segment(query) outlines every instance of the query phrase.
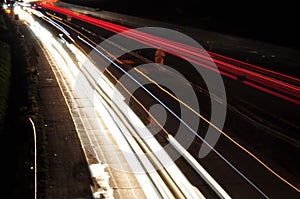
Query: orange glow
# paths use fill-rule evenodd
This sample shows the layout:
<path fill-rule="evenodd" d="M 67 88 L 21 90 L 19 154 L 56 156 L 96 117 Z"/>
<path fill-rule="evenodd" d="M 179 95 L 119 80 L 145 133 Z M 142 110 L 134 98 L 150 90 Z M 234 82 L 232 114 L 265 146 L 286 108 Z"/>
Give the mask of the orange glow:
<path fill-rule="evenodd" d="M 10 14 L 12 13 L 11 9 L 7 9 L 6 8 L 5 13 Z"/>

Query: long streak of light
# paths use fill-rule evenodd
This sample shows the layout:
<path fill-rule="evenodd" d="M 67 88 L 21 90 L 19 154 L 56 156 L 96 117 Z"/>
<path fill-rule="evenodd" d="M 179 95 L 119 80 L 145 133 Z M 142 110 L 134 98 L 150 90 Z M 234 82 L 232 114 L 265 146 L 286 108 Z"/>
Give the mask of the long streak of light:
<path fill-rule="evenodd" d="M 268 196 L 260 189 L 249 179 L 232 164 L 222 155 L 204 139 L 196 133 L 194 129 L 193 129 L 183 120 L 175 113 L 164 103 L 156 96 L 143 85 L 139 82 L 126 71 L 112 60 L 96 48 L 80 37 L 77 37 L 80 39 L 92 48 L 102 56 L 109 61 L 116 67 L 120 70 L 137 84 L 160 104 L 167 110 L 177 119 L 185 126 L 197 137 L 204 143 L 213 151 L 226 163 L 234 170 L 243 178 L 254 188 L 265 197 L 268 198 Z"/>
<path fill-rule="evenodd" d="M 192 167 L 196 169 L 196 170 L 212 188 L 213 189 L 214 189 L 221 198 L 231 198 L 218 184 L 204 169 L 201 169 L 198 162 L 191 160 L 194 158 L 189 157 L 189 162 L 192 166 Z M 132 95 L 131 97 L 135 102 L 139 104 L 142 109 L 147 113 L 166 135 L 172 145 L 178 150 L 180 148 L 177 146 L 181 145 L 179 143 L 176 145 L 174 140 L 169 139 L 172 137 L 168 132 L 147 109 L 136 97 Z M 106 69 L 106 71 L 115 81 L 119 81 L 118 80 L 110 71 Z M 129 90 L 120 82 L 119 83 L 124 90 L 129 94 L 131 94 Z M 180 153 L 185 155 L 185 157 L 189 156 L 186 154 L 189 152 L 182 152 L 184 151 L 180 149 Z"/>
<path fill-rule="evenodd" d="M 60 69 L 66 76 L 66 78 L 70 82 L 65 84 L 68 85 L 73 85 L 75 84 L 76 76 L 78 76 L 78 69 L 76 68 L 76 64 L 74 64 L 68 55 L 63 49 L 54 39 L 51 35 L 45 34 L 43 33 L 45 33 L 44 29 L 41 28 L 43 27 L 37 27 L 39 28 L 34 28 L 33 30 L 41 32 L 40 34 L 39 32 L 39 37 L 43 38 L 44 34 L 45 35 L 50 37 L 46 39 L 48 40 L 43 40 L 44 44 L 48 49 L 48 52 L 51 52 L 52 56 L 55 57 L 55 61 L 59 66 L 63 66 L 65 67 L 60 67 Z M 175 168 L 171 167 L 170 166 L 169 171 L 170 173 L 174 171 L 173 175 L 172 173 L 173 177 L 176 173 L 178 177 L 182 175 L 178 175 L 178 171 L 175 172 Z M 181 184 L 183 188 L 187 186 L 187 182 Z M 196 190 L 190 189 L 192 190 L 187 192 L 192 193 Z M 150 193 L 154 194 L 151 191 L 147 190 L 148 194 Z M 124 145 L 123 141 L 122 143 L 118 144 L 124 146 Z M 83 56 L 79 56 L 80 59 Z M 84 81 L 85 85 L 87 85 L 86 81 L 85 83 Z M 73 90 L 72 86 L 70 89 Z M 95 78 L 97 77 L 93 77 L 93 79 Z M 114 125 L 110 125 L 108 126 L 112 126 Z M 180 182 L 183 180 L 182 178 Z M 84 116 L 79 116 L 82 117 Z"/>
<path fill-rule="evenodd" d="M 165 39 L 155 36 L 137 31 L 131 31 L 129 36 L 133 36 L 135 38 L 142 38 L 142 41 L 148 41 L 147 44 L 151 44 L 156 47 L 163 46 L 170 50 L 174 52 L 174 48 L 175 49 L 179 50 L 180 54 L 182 54 L 182 52 L 187 53 L 193 56 L 200 57 L 210 60 L 211 58 L 205 53 L 198 53 L 203 51 L 203 50 L 183 44 Z M 57 7 L 52 5 L 46 5 L 45 3 L 44 7 L 50 9 L 57 11 L 64 14 L 68 14 L 74 17 L 87 22 L 109 30 L 116 33 L 125 32 L 123 31 L 129 30 L 129 28 L 101 20 L 81 14 L 75 14 L 71 11 L 66 9 Z M 294 81 L 300 83 L 299 79 L 292 77 L 276 72 L 270 72 L 278 77 L 282 77 L 285 79 L 290 78 Z M 237 61 L 238 65 L 242 65 L 244 62 L 239 61 L 231 58 L 225 58 L 225 56 L 220 56 L 214 53 L 212 53 L 214 57 L 222 57 L 223 60 L 227 60 L 231 62 Z M 233 66 L 221 60 L 215 59 L 216 64 L 222 66 L 233 67 Z M 261 71 L 265 72 L 270 71 L 259 67 L 254 67 L 257 71 Z M 252 76 L 251 71 L 243 70 L 242 72 L 250 73 Z M 249 67 L 253 65 L 244 63 Z M 235 68 L 235 70 L 239 70 L 241 68 Z M 291 86 L 286 84 L 285 84 L 285 86 Z M 279 81 L 276 83 L 281 84 Z M 271 79 L 267 80 L 275 81 Z M 266 76 L 262 78 L 267 78 Z M 260 75 L 257 72 L 256 74 Z M 125 34 L 126 36 L 126 31 Z"/>
<path fill-rule="evenodd" d="M 209 121 L 186 104 L 161 87 L 154 82 L 150 78 L 150 82 L 151 81 L 155 84 L 162 90 L 171 96 L 196 114 L 210 125 L 214 127 L 218 131 L 222 134 L 232 142 L 256 160 L 263 166 L 277 177 L 293 188 L 299 192 L 299 189 L 295 186 L 289 182 L 276 172 L 268 166 L 256 156 L 248 150 L 239 144 L 234 140 L 227 134 L 221 130 Z M 250 82 L 244 82 L 244 83 L 253 87 L 281 98 L 292 102 L 297 104 L 299 101 L 268 89 L 262 87 L 257 85 Z M 224 72 L 220 71 L 222 75 L 224 75 L 234 79 L 238 79 L 234 77 L 236 76 L 231 76 L 231 75 Z M 286 79 L 290 78 L 297 82 L 298 79 L 285 75 L 283 75 Z M 140 73 L 148 79 L 149 79 L 147 76 L 137 69 Z M 281 74 L 279 73 L 274 72 L 277 76 L 281 77 Z M 88 40 L 92 43 L 95 43 L 90 40 Z M 201 62 L 196 64 L 201 65 Z M 262 67 L 257 69 L 262 70 Z M 206 67 L 206 64 L 202 66 Z M 266 71 L 270 71 L 268 70 L 263 70 Z M 194 60 L 190 60 L 188 61 L 192 61 Z"/>
<path fill-rule="evenodd" d="M 300 190 L 294 185 L 284 178 L 270 167 L 259 158 L 244 147 L 236 141 L 230 136 L 228 134 L 212 123 L 207 119 L 199 113 L 197 112 L 187 104 L 162 87 L 153 80 L 146 75 L 141 71 L 137 69 L 136 69 L 140 74 L 146 78 L 155 85 L 161 90 L 167 94 L 180 103 L 190 110 L 195 114 L 198 116 L 208 124 L 215 128 L 215 129 L 223 135 L 234 144 L 245 152 L 253 158 L 260 164 L 277 177 L 285 183 L 297 191 L 300 192 Z M 279 94 L 270 90 L 268 90 L 265 88 L 262 87 L 258 89 L 261 89 L 269 92 L 273 92 L 274 95 L 279 95 Z M 245 84 L 248 84 L 254 87 L 256 87 L 258 86 L 250 82 L 245 82 Z M 282 98 L 287 97 L 285 96 L 281 96 Z"/>
<path fill-rule="evenodd" d="M 255 159 L 272 173 L 287 184 L 297 191 L 300 192 L 300 190 L 295 186 L 290 183 L 285 179 L 278 174 L 259 159 L 249 151 L 243 147 L 239 144 L 217 127 L 210 123 L 213 127 L 214 127 L 226 137 L 238 146 Z M 299 79 L 283 74 L 265 69 L 255 66 L 248 64 L 250 66 L 246 66 L 250 69 L 252 69 L 248 67 L 253 67 L 258 72 L 264 72 L 265 74 L 270 73 L 275 77 L 281 78 L 284 80 L 293 82 L 298 84 L 299 83 Z M 297 104 L 299 104 L 299 101 L 270 90 L 257 85 L 253 83 L 244 81 L 243 83 L 264 91 L 279 97 Z M 238 62 L 238 60 L 232 59 L 224 56 L 222 59 L 233 63 Z M 225 75 L 233 79 L 238 79 L 234 76 L 230 76 L 222 71 L 221 70 L 221 74 Z M 284 84 L 293 89 L 300 90 L 296 87 L 292 86 L 286 84 Z M 216 56 L 222 57 L 219 55 L 211 53 L 212 57 L 218 57 Z M 244 65 L 248 63 L 241 62 L 240 63 L 240 64 Z M 209 121 L 204 118 L 208 123 Z M 202 117 L 204 116 L 201 116 L 202 120 L 203 119 Z M 199 49 L 195 49 L 198 50 L 199 52 Z"/>
<path fill-rule="evenodd" d="M 181 179 L 178 183 L 182 182 L 180 188 L 183 190 L 185 190 L 186 194 L 190 194 L 191 195 L 187 197 L 190 197 L 195 198 L 196 196 L 196 194 L 194 194 L 195 190 L 190 188 L 189 184 L 182 175 L 182 174 L 179 173 L 178 169 L 173 166 L 173 167 L 168 168 L 168 172 L 170 172 L 172 176 L 175 176 L 180 177 L 181 175 Z M 99 78 L 99 72 L 93 70 L 97 68 L 96 67 L 90 68 L 92 67 L 86 68 L 86 67 L 82 70 L 90 71 L 88 75 L 86 72 L 85 77 L 89 79 L 90 78 L 86 76 L 91 76 L 91 80 L 89 81 L 95 81 L 95 79 Z M 118 132 L 118 130 L 116 129 L 112 129 L 112 132 L 115 132 L 113 135 L 119 143 L 118 145 L 123 146 L 124 146 L 124 143 L 120 140 L 119 142 L 119 139 L 121 135 L 117 135 L 116 132 Z M 156 142 L 155 146 L 152 147 L 152 149 L 156 149 L 158 148 L 158 144 Z M 120 99 L 120 103 L 117 103 L 119 107 L 122 102 L 122 98 L 117 98 Z M 102 101 L 102 97 L 99 96 L 98 100 Z M 105 112 L 102 108 L 100 111 L 102 115 L 104 111 Z M 88 83 L 84 82 L 79 84 L 85 85 Z M 104 84 L 103 87 L 104 88 L 110 87 L 108 86 Z M 128 148 L 126 149 L 124 148 L 121 149 L 126 151 L 130 149 Z M 114 126 L 113 124 L 108 124 L 109 127 Z M 112 117 L 108 115 L 104 117 L 107 118 Z M 123 109 L 127 110 L 127 108 L 120 108 L 120 109 L 124 110 Z M 153 141 L 151 145 L 155 144 L 153 143 Z M 198 197 L 200 195 L 198 194 L 197 194 Z M 96 75 L 93 74 L 96 73 Z M 95 86 L 90 86 L 93 87 Z M 123 129 L 125 128 L 120 128 Z M 184 181 L 185 179 L 185 183 Z"/>
<path fill-rule="evenodd" d="M 192 166 L 201 176 L 214 190 L 218 195 L 221 198 L 227 199 L 231 198 L 219 184 L 210 176 L 207 172 L 190 154 L 185 148 L 181 146 L 173 136 L 169 135 L 168 134 L 168 139 L 171 144 L 175 147 Z"/>
<path fill-rule="evenodd" d="M 252 157 L 264 167 L 274 175 L 291 187 L 297 191 L 299 192 L 299 189 L 271 168 L 265 163 L 247 149 L 241 145 L 236 141 L 232 138 L 226 133 L 219 128 L 204 117 L 197 112 L 184 102 L 183 102 L 177 98 L 172 94 L 163 88 L 151 79 L 143 74 L 143 76 L 144 76 L 154 84 L 169 95 L 176 100 L 181 103 L 196 114 L 207 123 L 212 126 L 223 135 L 233 143 Z M 170 136 L 167 132 L 151 114 L 151 113 L 147 111 L 147 109 L 144 107 L 143 109 L 149 114 L 165 133 L 169 136 Z M 139 104 L 142 108 L 143 107 L 143 106 L 140 102 Z M 252 84 L 251 82 L 247 82 L 247 84 Z M 251 86 L 257 86 L 255 84 Z M 138 101 L 136 98 L 135 101 Z M 266 88 L 262 88 L 260 89 L 264 89 Z M 143 72 L 139 71 L 140 72 L 142 73 Z M 110 75 L 112 75 L 111 72 Z M 118 80 L 116 79 L 115 79 L 116 81 Z M 126 88 L 124 87 L 123 87 L 124 89 Z"/>
<path fill-rule="evenodd" d="M 184 59 L 201 66 L 216 72 L 220 71 L 221 74 L 230 77 L 226 74 L 230 73 L 235 75 L 239 77 L 239 76 L 244 77 L 255 82 L 279 91 L 293 96 L 299 98 L 300 96 L 300 88 L 296 86 L 292 85 L 258 73 L 242 68 L 236 66 L 216 59 L 212 60 L 207 54 L 194 52 L 189 51 L 186 44 L 183 49 L 177 42 L 170 41 L 166 39 L 160 39 L 156 37 L 152 39 L 148 34 L 145 36 L 137 31 L 131 31 L 129 32 L 124 32 L 123 34 L 128 37 L 135 40 L 148 45 L 153 46 L 153 43 L 157 46 L 157 43 L 161 46 L 165 47 L 170 54 L 184 56 Z M 298 100 L 290 101 L 295 103 L 300 105 L 300 101 Z M 211 63 L 215 63 L 219 68 L 219 71 L 215 66 Z M 288 98 L 285 98 L 286 101 Z M 226 71 L 226 73 L 223 72 Z"/>
<path fill-rule="evenodd" d="M 192 189 L 191 188 L 190 183 L 188 183 L 185 177 L 178 171 L 176 171 L 177 169 L 173 163 L 166 168 L 165 168 L 170 175 L 177 186 L 180 187 L 183 192 L 186 196 L 190 195 L 191 196 L 187 198 L 204 198 L 201 193 L 194 192 L 196 191 Z M 149 138 L 149 137 L 153 138 L 150 140 L 148 139 L 145 141 L 152 150 L 153 151 L 158 151 L 162 150 L 161 147 L 150 132 L 143 132 L 143 136 Z M 144 106 L 135 96 L 131 96 L 147 113 L 151 115 L 155 121 L 161 128 L 167 135 L 168 133 L 166 130 L 152 115 Z M 172 161 L 168 158 L 171 158 L 166 154 L 162 155 L 158 157 L 160 161 Z M 110 72 L 110 71 L 106 69 L 106 71 L 111 77 L 117 81 L 119 80 Z M 124 85 L 120 82 L 119 82 L 121 87 L 129 94 L 131 94 L 130 93 Z M 140 119 L 136 117 L 132 119 L 135 123 Z M 142 136 L 134 135 L 132 136 L 140 139 Z M 147 152 L 147 156 L 149 156 L 153 154 L 151 152 Z M 164 178 L 168 178 L 161 170 L 161 174 L 165 176 Z M 156 163 L 155 165 L 161 165 L 160 163 Z M 152 158 L 153 162 L 154 161 L 156 159 Z M 140 120 L 140 125 L 142 125 L 142 123 Z M 125 110 L 127 110 L 126 107 Z M 147 128 L 142 128 L 145 129 Z M 165 160 L 168 159 L 170 160 Z"/>
<path fill-rule="evenodd" d="M 256 160 L 263 166 L 268 170 L 274 175 L 277 177 L 292 188 L 296 190 L 298 192 L 300 192 L 300 189 L 298 188 L 287 180 L 285 179 L 275 171 L 272 169 L 256 156 L 244 147 L 242 146 L 233 139 L 231 137 L 216 126 L 213 124 L 208 120 L 198 113 L 196 113 L 196 114 L 222 134 L 232 142 L 248 154 Z M 256 88 L 260 90 L 264 91 L 281 98 L 292 102 L 300 105 L 300 101 L 297 100 L 281 94 L 276 92 L 257 85 L 253 83 L 247 82 L 243 82 L 248 85 Z M 283 85 L 287 85 L 287 88 L 290 88 L 289 87 L 293 89 L 298 93 L 300 89 L 297 87 L 290 85 L 282 83 Z M 270 82 L 272 82 L 276 81 L 267 77 L 265 78 L 272 81 Z M 256 78 L 256 76 L 254 73 L 253 78 Z M 242 71 L 245 71 L 245 69 L 242 69 Z M 175 98 L 173 98 L 177 100 L 179 99 Z M 251 73 L 250 70 L 249 73 Z M 294 78 L 294 79 L 298 80 L 295 78 Z M 261 76 L 263 75 L 258 75 Z M 288 77 L 290 76 L 285 76 Z M 282 89 L 284 88 L 283 86 Z"/>
<path fill-rule="evenodd" d="M 270 77 L 264 76 L 256 72 L 251 71 L 246 69 L 243 69 L 232 64 L 227 63 L 221 60 L 215 59 L 213 60 L 220 69 L 222 74 L 232 79 L 232 75 L 228 75 L 228 72 L 238 76 L 243 76 L 248 79 L 265 86 L 270 87 L 275 90 L 279 90 L 279 92 L 286 93 L 295 97 L 298 99 L 300 98 L 300 88 L 294 86 Z M 200 53 L 190 50 L 194 47 L 192 47 L 176 42 L 172 41 L 148 34 L 137 31 L 131 31 L 129 35 L 123 34 L 130 38 L 146 44 L 153 47 L 164 47 L 167 51 L 174 52 L 179 55 L 183 55 L 188 58 L 194 60 L 198 60 L 197 62 L 199 63 L 199 57 L 201 57 L 201 62 L 211 58 Z M 81 14 L 76 13 L 76 14 L 69 10 L 51 5 L 44 4 L 43 6 L 48 9 L 65 14 L 86 22 L 100 27 L 106 29 L 115 33 L 120 33 L 125 31 L 129 29 L 129 28 L 101 20 Z M 284 98 L 291 102 L 300 105 L 300 100 L 289 100 L 289 98 Z M 280 73 L 276 73 L 277 78 Z M 284 78 L 289 78 L 285 74 Z M 282 95 L 277 95 L 278 98 Z M 215 67 L 209 67 L 212 69 Z M 258 89 L 259 87 L 255 87 Z M 238 63 L 241 64 L 241 62 Z"/>

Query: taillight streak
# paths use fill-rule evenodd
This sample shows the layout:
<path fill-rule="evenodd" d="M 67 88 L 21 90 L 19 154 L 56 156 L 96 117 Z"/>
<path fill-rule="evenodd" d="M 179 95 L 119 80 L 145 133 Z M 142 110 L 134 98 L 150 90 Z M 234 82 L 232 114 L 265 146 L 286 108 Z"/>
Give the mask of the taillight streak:
<path fill-rule="evenodd" d="M 285 81 L 291 82 L 297 85 L 300 85 L 300 80 L 296 78 L 250 64 L 237 60 L 201 49 L 166 39 L 153 35 L 135 30 L 133 31 L 125 32 L 131 28 L 129 28 L 108 22 L 81 14 L 75 13 L 72 11 L 47 4 L 43 4 L 42 6 L 48 9 L 67 15 L 69 15 L 75 18 L 110 31 L 116 33 L 120 33 L 129 38 L 145 44 L 151 47 L 164 49 L 169 53 L 184 59 L 205 68 L 221 74 L 232 79 L 237 80 L 241 77 L 244 79 L 242 83 L 249 81 L 254 81 L 250 84 L 246 84 L 260 90 L 265 91 L 262 86 L 266 86 L 274 91 L 267 93 L 272 94 L 276 89 L 277 91 L 298 98 L 290 101 L 291 97 L 285 97 L 281 94 L 273 95 L 297 104 L 300 105 L 299 97 L 300 99 L 300 88 L 294 85 L 292 85 L 286 82 L 280 81 L 271 77 L 272 76 Z M 254 86 L 254 83 L 261 85 Z"/>

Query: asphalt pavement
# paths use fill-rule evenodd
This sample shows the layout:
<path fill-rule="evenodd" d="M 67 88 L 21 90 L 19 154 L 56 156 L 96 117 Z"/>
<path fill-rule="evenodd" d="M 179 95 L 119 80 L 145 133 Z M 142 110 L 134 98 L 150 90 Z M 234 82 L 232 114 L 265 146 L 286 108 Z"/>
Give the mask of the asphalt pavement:
<path fill-rule="evenodd" d="M 40 91 L 43 106 L 42 111 L 47 115 L 46 122 L 46 128 L 48 136 L 50 136 L 49 141 L 49 145 L 54 146 L 49 153 L 54 155 L 50 159 L 50 165 L 54 168 L 58 168 L 58 170 L 54 172 L 52 176 L 53 180 L 53 190 L 55 190 L 55 187 L 64 185 L 61 182 L 66 179 L 72 179 L 72 176 L 66 176 L 63 180 L 61 175 L 55 175 L 54 173 L 61 172 L 61 167 L 65 168 L 64 172 L 70 172 L 73 163 L 64 156 L 72 157 L 76 154 L 81 157 L 78 161 L 82 160 L 83 154 L 79 151 L 70 151 L 77 144 L 79 147 L 78 138 L 76 138 L 74 127 L 68 119 L 69 116 L 61 115 L 64 114 L 68 114 L 67 106 L 65 108 L 63 98 L 59 95 L 60 91 L 55 82 L 55 78 L 51 72 L 49 65 L 48 66 L 44 57 L 40 57 L 38 71 L 39 69 L 40 77 L 44 80 L 40 82 L 41 93 Z M 215 49 L 220 48 L 221 50 L 228 49 L 221 45 L 233 45 L 227 48 L 234 49 L 244 45 L 244 42 L 251 42 L 249 41 L 242 41 L 235 38 L 231 38 L 232 43 L 224 42 L 223 44 L 223 40 L 219 40 L 210 48 Z M 53 191 L 49 190 L 49 195 L 56 194 L 60 194 L 64 196 L 70 191 L 73 192 L 72 188 L 62 189 L 57 193 Z M 264 187 L 270 187 L 267 189 L 272 189 L 272 181 L 264 181 L 264 179 L 259 179 L 260 184 L 265 184 Z M 260 93 L 256 93 L 255 91 L 251 91 L 249 95 L 252 96 L 251 100 L 258 101 L 255 103 L 261 103 L 255 96 L 263 95 Z M 230 186 L 230 183 L 234 183 L 231 185 L 239 186 L 233 182 L 226 182 L 226 176 L 228 173 L 224 172 L 220 174 L 216 173 L 215 175 L 221 175 L 227 185 L 225 186 Z M 248 129 L 244 132 L 257 134 L 261 131 L 258 129 Z M 240 164 L 240 162 L 244 162 L 243 165 L 248 164 L 243 161 L 240 161 L 239 154 L 234 157 L 236 160 L 236 164 Z M 281 51 L 278 51 L 278 55 L 288 55 L 290 51 L 283 51 L 281 47 Z M 204 160 L 204 164 L 208 163 L 209 167 L 214 170 L 211 166 L 214 163 L 209 163 L 213 158 Z M 270 101 L 263 101 L 262 104 L 270 105 L 269 109 L 272 109 L 272 104 L 268 103 Z M 259 176 L 259 171 L 253 171 L 253 176 Z M 203 37 L 213 37 L 212 35 L 203 33 Z M 239 194 L 244 195 L 243 189 L 241 186 Z M 269 46 L 264 50 L 271 49 L 275 49 L 271 46 Z M 241 88 L 235 88 L 231 91 L 235 91 Z M 73 186 L 81 186 L 79 182 L 76 182 L 79 184 Z M 208 38 L 204 41 L 212 41 Z M 249 53 L 253 52 L 251 47 Z M 258 55 L 263 57 L 264 53 Z M 244 93 L 240 93 L 237 95 L 244 95 Z M 33 39 L 30 44 L 34 44 Z M 72 142 L 70 142 L 69 135 L 71 138 Z M 24 34 L 26 38 L 29 35 Z M 269 52 L 270 56 L 274 54 Z M 240 130 L 240 127 L 235 127 L 239 130 Z M 248 140 L 251 136 L 246 137 Z M 76 159 L 72 158 L 73 162 Z M 216 171 L 221 169 L 216 168 Z M 276 53 L 275 57 L 278 57 Z M 44 59 L 44 62 L 40 60 Z M 41 62 L 43 66 L 40 66 Z M 233 93 L 231 96 L 235 96 Z M 59 157 L 65 157 L 60 159 Z M 216 167 L 220 167 L 217 164 Z M 234 188 L 238 190 L 240 188 Z M 270 146 L 271 148 L 275 146 Z"/>
<path fill-rule="evenodd" d="M 93 198 L 90 185 L 91 185 L 91 178 L 87 162 L 80 143 L 75 127 L 68 108 L 50 65 L 50 64 L 45 56 L 37 39 L 32 33 L 28 26 L 20 22 L 19 27 L 20 32 L 23 34 L 29 49 L 35 48 L 38 53 L 37 68 L 39 75 L 39 100 L 41 109 L 40 110 L 44 118 L 45 129 L 48 143 L 49 177 L 49 186 L 46 191 L 46 198 Z"/>

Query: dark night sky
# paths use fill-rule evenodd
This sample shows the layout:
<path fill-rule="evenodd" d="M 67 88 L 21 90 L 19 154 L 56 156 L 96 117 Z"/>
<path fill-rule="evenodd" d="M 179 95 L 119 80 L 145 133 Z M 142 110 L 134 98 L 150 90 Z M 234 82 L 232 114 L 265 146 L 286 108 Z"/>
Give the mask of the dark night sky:
<path fill-rule="evenodd" d="M 228 1 L 222 1 L 184 0 L 153 0 L 149 1 L 139 0 L 61 0 L 63 1 L 78 4 L 84 4 L 88 6 L 95 7 L 105 10 L 143 17 L 156 19 L 212 30 L 229 34 L 243 36 L 278 44 L 293 47 L 299 49 L 300 31 L 297 30 L 300 23 L 300 18 L 297 13 L 299 13 L 295 4 L 287 1 L 277 3 L 276 1 L 240 1 L 239 3 Z"/>

